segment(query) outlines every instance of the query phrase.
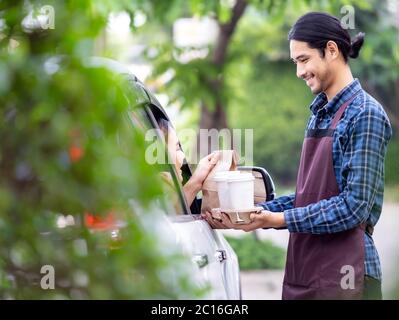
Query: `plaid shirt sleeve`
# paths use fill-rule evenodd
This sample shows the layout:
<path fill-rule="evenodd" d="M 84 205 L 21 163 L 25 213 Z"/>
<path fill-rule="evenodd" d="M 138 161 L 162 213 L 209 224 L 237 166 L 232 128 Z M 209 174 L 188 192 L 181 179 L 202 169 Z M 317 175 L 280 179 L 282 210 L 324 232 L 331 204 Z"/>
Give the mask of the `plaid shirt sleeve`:
<path fill-rule="evenodd" d="M 282 212 L 289 209 L 293 209 L 294 207 L 294 202 L 295 194 L 293 194 L 286 196 L 282 196 L 270 201 L 256 204 L 261 206 L 266 210 L 273 212 Z"/>
<path fill-rule="evenodd" d="M 387 144 L 392 133 L 389 121 L 381 110 L 374 104 L 368 101 L 354 119 L 347 132 L 346 142 L 342 146 L 343 157 L 341 174 L 342 182 L 341 191 L 338 195 L 301 208 L 291 208 L 275 205 L 273 209 L 284 209 L 284 215 L 288 230 L 292 232 L 300 232 L 318 234 L 339 232 L 353 228 L 366 221 L 374 204 L 377 191 L 383 182 L 384 168 L 384 160 Z"/>

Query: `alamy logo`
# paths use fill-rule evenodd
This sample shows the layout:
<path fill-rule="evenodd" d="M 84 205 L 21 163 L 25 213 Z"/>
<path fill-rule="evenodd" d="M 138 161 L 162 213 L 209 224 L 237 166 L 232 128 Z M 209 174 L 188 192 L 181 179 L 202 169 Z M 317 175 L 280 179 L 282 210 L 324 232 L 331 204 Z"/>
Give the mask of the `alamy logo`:
<path fill-rule="evenodd" d="M 340 271 L 341 274 L 345 274 L 344 275 L 341 279 L 341 280 L 340 284 L 342 289 L 345 290 L 351 289 L 351 290 L 355 289 L 355 270 L 353 266 L 349 265 L 343 265 Z"/>
<path fill-rule="evenodd" d="M 49 5 L 46 5 L 40 8 L 40 13 L 43 17 L 44 15 L 44 20 L 40 21 L 41 28 L 44 29 L 55 29 L 55 11 L 53 6 Z"/>
<path fill-rule="evenodd" d="M 340 12 L 343 16 L 340 21 L 341 23 L 341 27 L 344 29 L 355 29 L 355 10 L 353 6 L 349 5 L 342 6 Z"/>
<path fill-rule="evenodd" d="M 55 29 L 55 10 L 53 6 L 49 5 L 45 5 L 36 10 L 30 8 L 28 15 L 24 18 L 22 22 L 22 26 L 27 30 L 43 29 L 44 30 L 51 29 Z"/>
<path fill-rule="evenodd" d="M 41 267 L 40 273 L 43 274 L 44 274 L 41 279 L 40 284 L 41 288 L 45 290 L 51 289 L 55 289 L 55 270 L 53 266 L 49 265 L 45 265 Z"/>
<path fill-rule="evenodd" d="M 217 150 L 227 150 L 234 149 L 240 157 L 239 165 L 253 165 L 253 154 L 254 138 L 253 129 L 231 129 L 233 130 L 223 129 L 219 130 L 215 129 L 199 129 L 199 139 L 197 140 L 198 131 L 193 129 L 186 128 L 179 131 L 179 141 L 194 141 L 194 145 L 192 149 L 187 151 L 186 158 L 187 163 L 192 164 L 197 164 L 201 159 L 212 151 Z M 151 129 L 146 132 L 145 140 L 150 142 L 146 149 L 145 156 L 147 163 L 152 164 L 171 164 L 176 163 L 176 155 L 172 158 L 170 154 L 165 157 L 164 145 L 158 137 L 160 131 L 156 129 Z"/>

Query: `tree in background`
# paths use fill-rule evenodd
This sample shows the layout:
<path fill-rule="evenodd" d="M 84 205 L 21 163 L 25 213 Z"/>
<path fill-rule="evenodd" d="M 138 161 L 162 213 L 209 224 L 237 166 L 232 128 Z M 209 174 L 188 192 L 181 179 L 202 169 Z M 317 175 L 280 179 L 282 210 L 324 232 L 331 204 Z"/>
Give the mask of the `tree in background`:
<path fill-rule="evenodd" d="M 176 0 L 162 6 L 156 1 L 151 1 L 145 9 L 150 21 L 156 20 L 161 21 L 163 27 L 168 29 L 160 39 L 156 41 L 158 45 L 156 52 L 151 44 L 151 55 L 154 59 L 156 67 L 154 74 L 158 76 L 168 71 L 173 71 L 173 76 L 166 84 L 166 91 L 173 100 L 178 100 L 183 107 L 189 107 L 200 108 L 199 115 L 199 127 L 203 129 L 217 129 L 228 128 L 227 111 L 229 102 L 237 98 L 232 90 L 228 76 L 230 67 L 239 63 L 252 63 L 249 57 L 253 57 L 253 49 L 260 46 L 256 43 L 249 43 L 243 39 L 240 55 L 230 49 L 235 34 L 244 15 L 251 14 L 256 11 L 262 14 L 264 20 L 281 27 L 295 21 L 299 13 L 311 10 L 323 10 L 337 13 L 343 4 L 356 4 L 364 8 L 370 7 L 366 1 L 361 0 L 336 2 L 300 1 L 249 1 L 245 0 L 229 1 L 202 1 L 198 0 L 184 1 Z M 192 48 L 183 49 L 174 46 L 172 36 L 172 23 L 178 18 L 191 16 L 210 17 L 216 21 L 218 28 L 218 37 L 216 43 L 209 47 L 209 53 L 205 58 L 193 59 L 188 62 L 181 62 L 177 58 L 181 52 Z M 247 58 L 243 59 L 244 50 Z M 267 42 L 266 36 L 262 41 Z"/>
<path fill-rule="evenodd" d="M 147 232 L 138 221 L 136 214 L 141 206 L 150 216 L 154 210 L 148 210 L 151 203 L 162 195 L 157 171 L 144 160 L 146 146 L 141 132 L 136 132 L 127 119 L 127 113 L 136 103 L 136 97 L 123 80 L 101 68 L 90 68 L 83 62 L 92 54 L 96 37 L 105 26 L 109 12 L 113 10 L 134 10 L 135 1 L 119 1 L 112 4 L 108 1 L 67 1 L 47 0 L 45 8 L 41 1 L 1 1 L 0 8 L 0 216 L 0 299 L 63 299 L 112 298 L 135 299 L 195 297 L 196 292 L 184 273 L 184 263 L 179 262 L 179 254 L 171 257 L 164 254 L 156 235 Z M 55 290 L 44 290 L 42 284 L 51 286 L 49 266 L 54 268 Z M 55 14 L 54 21 L 34 19 L 50 12 Z M 132 199 L 136 201 L 133 207 L 127 203 Z M 87 224 L 98 230 L 89 231 Z"/>
<path fill-rule="evenodd" d="M 397 28 L 386 14 L 387 3 L 378 1 L 332 1 L 328 2 L 308 1 L 236 1 L 232 2 L 216 1 L 195 1 L 182 2 L 175 0 L 156 12 L 163 12 L 161 24 L 162 36 L 154 42 L 150 41 L 148 50 L 156 67 L 153 74 L 157 77 L 168 72 L 170 78 L 160 90 L 165 90 L 169 97 L 183 108 L 190 108 L 198 117 L 198 126 L 204 129 L 233 127 L 238 128 L 254 128 L 255 141 L 254 150 L 255 163 L 266 167 L 281 182 L 290 183 L 294 181 L 298 159 L 294 156 L 300 148 L 303 136 L 303 122 L 307 119 L 306 107 L 313 100 L 299 80 L 295 81 L 295 70 L 289 68 L 289 54 L 288 43 L 286 39 L 288 30 L 298 17 L 308 11 L 326 11 L 338 16 L 343 16 L 348 11 L 340 12 L 344 5 L 353 5 L 355 10 L 355 29 L 349 32 L 367 31 L 366 42 L 358 60 L 352 62 L 355 73 L 370 92 L 376 95 L 386 107 L 394 126 L 396 122 L 397 104 L 394 99 L 397 77 Z M 219 29 L 219 37 L 216 43 L 209 48 L 209 54 L 205 57 L 183 62 L 178 59 L 181 53 L 192 48 L 181 49 L 175 46 L 172 39 L 172 22 L 179 17 L 188 17 L 193 16 L 209 16 L 216 19 Z M 388 155 L 387 172 L 394 172 L 395 168 L 390 169 L 394 156 Z M 287 149 L 279 151 L 275 148 L 283 141 Z M 147 11 L 148 16 L 157 21 L 155 12 Z M 154 23 L 150 29 L 154 33 Z M 290 73 L 286 78 L 284 72 Z M 262 90 L 263 80 L 266 84 Z M 281 78 L 287 79 L 280 83 Z M 293 78 L 291 83 L 288 76 Z M 264 116 L 268 117 L 264 122 Z"/>
<path fill-rule="evenodd" d="M 360 10 L 356 10 L 356 25 L 358 29 L 366 31 L 366 39 L 364 47 L 361 52 L 361 58 L 355 65 L 355 71 L 363 81 L 364 88 L 371 93 L 375 98 L 381 102 L 387 112 L 395 132 L 399 130 L 399 76 L 397 71 L 399 67 L 399 4 L 395 1 L 388 1 L 386 0 L 373 3 L 373 9 L 368 11 Z"/>

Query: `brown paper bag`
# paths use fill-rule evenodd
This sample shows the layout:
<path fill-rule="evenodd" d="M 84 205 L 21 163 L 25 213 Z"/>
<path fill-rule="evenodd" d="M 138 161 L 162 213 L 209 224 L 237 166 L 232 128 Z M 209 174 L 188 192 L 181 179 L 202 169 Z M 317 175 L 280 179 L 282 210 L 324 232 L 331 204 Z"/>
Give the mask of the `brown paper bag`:
<path fill-rule="evenodd" d="M 202 189 L 202 195 L 203 193 L 201 211 L 211 211 L 212 208 L 219 208 L 220 206 L 218 196 L 217 187 L 217 183 L 213 179 L 214 175 L 218 172 L 225 171 L 230 171 L 237 170 L 237 166 L 239 158 L 237 152 L 234 150 L 219 150 L 218 153 L 219 153 L 218 157 L 219 159 L 215 166 L 209 174 L 206 180 L 204 181 Z"/>

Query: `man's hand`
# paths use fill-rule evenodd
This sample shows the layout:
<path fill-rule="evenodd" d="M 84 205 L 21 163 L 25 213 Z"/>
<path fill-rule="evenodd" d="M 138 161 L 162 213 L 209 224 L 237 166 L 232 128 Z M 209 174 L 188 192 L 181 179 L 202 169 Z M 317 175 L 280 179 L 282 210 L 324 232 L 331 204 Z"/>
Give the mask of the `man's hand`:
<path fill-rule="evenodd" d="M 259 213 L 253 213 L 250 215 L 251 223 L 247 224 L 233 224 L 226 213 L 222 213 L 222 224 L 227 228 L 242 230 L 246 232 L 252 231 L 261 228 L 279 228 L 285 226 L 284 213 L 277 213 L 263 210 Z"/>

